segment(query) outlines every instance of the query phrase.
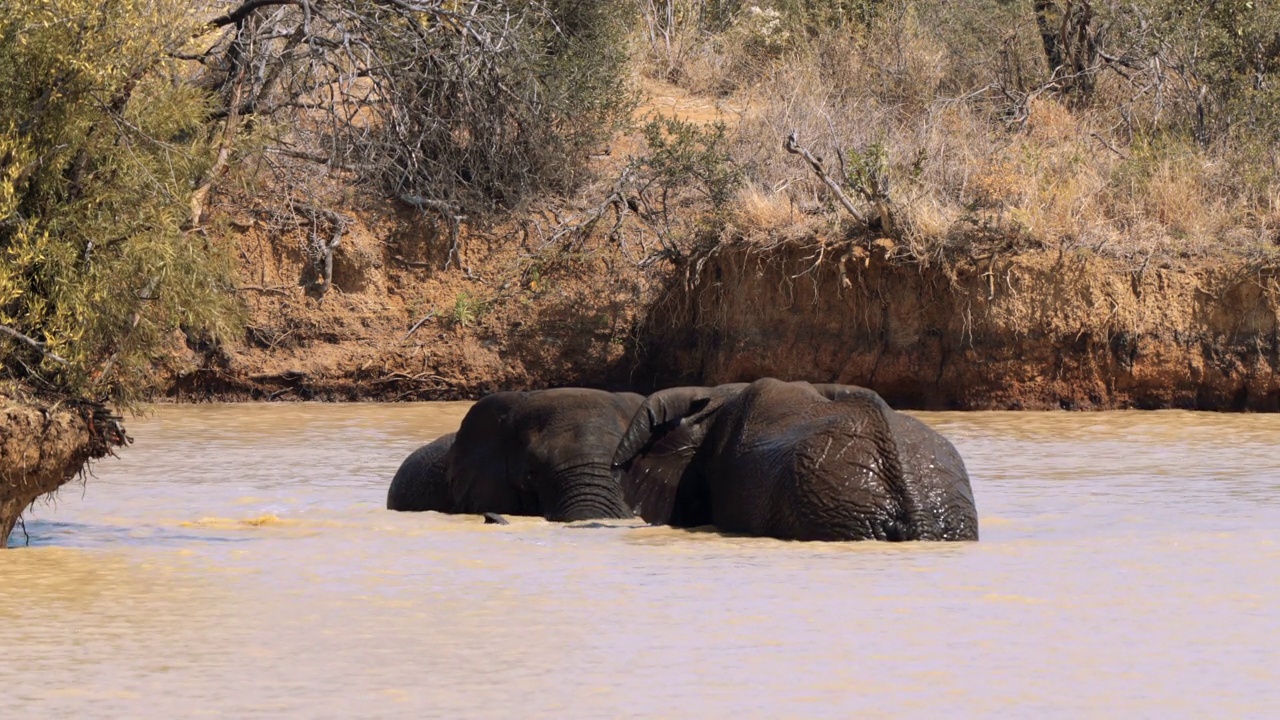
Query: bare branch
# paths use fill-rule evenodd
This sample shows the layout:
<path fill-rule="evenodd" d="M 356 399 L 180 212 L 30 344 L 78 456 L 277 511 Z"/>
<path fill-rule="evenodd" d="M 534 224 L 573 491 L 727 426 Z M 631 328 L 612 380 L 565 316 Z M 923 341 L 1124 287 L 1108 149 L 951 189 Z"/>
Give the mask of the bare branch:
<path fill-rule="evenodd" d="M 300 0 L 248 0 L 241 5 L 226 14 L 213 19 L 208 24 L 213 27 L 221 27 L 239 23 L 255 11 L 264 7 L 283 5 L 298 5 Z"/>
<path fill-rule="evenodd" d="M 66 367 L 70 367 L 70 363 L 65 359 L 54 353 L 46 349 L 46 343 L 38 341 L 12 328 L 0 324 L 0 332 L 24 343 L 39 352 L 46 357 Z"/>
<path fill-rule="evenodd" d="M 869 224 L 867 217 L 857 208 L 843 191 L 840 186 L 825 170 L 820 160 L 812 155 L 808 150 L 798 144 L 798 131 L 793 130 L 787 137 L 784 143 L 784 148 L 788 153 L 800 155 L 810 166 L 818 176 L 820 180 L 830 188 L 842 206 L 860 223 L 864 225 Z"/>
<path fill-rule="evenodd" d="M 436 315 L 436 310 L 432 310 L 426 315 L 415 323 L 409 330 L 402 339 L 401 342 L 408 340 L 421 326 Z"/>

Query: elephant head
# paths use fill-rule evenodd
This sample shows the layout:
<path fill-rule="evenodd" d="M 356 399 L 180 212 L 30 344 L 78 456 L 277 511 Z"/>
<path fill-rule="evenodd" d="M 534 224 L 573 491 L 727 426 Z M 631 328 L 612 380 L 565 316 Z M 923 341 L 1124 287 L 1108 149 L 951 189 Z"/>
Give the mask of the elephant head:
<path fill-rule="evenodd" d="M 463 420 L 446 459 L 448 482 L 454 512 L 538 515 L 557 521 L 632 517 L 609 465 L 627 422 L 644 399 L 640 395 L 575 388 L 523 392 L 502 392 L 487 396 L 473 406 Z"/>
<path fill-rule="evenodd" d="M 946 439 L 917 420 L 892 410 L 874 391 L 854 386 L 816 385 L 763 378 L 748 385 L 670 389 L 650 396 L 635 414 L 616 451 L 613 463 L 627 500 L 646 521 L 683 526 L 714 524 L 722 530 L 791 539 L 836 540 L 861 539 L 907 540 L 920 539 L 954 540 L 977 539 L 977 517 L 968 477 L 960 456 Z"/>
<path fill-rule="evenodd" d="M 659 391 L 649 396 L 633 416 L 614 454 L 613 466 L 627 503 L 635 513 L 650 523 L 691 526 L 711 523 L 711 514 L 702 479 L 693 463 L 706 438 L 709 422 L 728 401 L 748 386 L 745 382 L 711 387 L 680 387 Z"/>
<path fill-rule="evenodd" d="M 399 511 L 449 511 L 452 501 L 446 475 L 446 456 L 454 441 L 456 433 L 449 433 L 417 449 L 401 464 L 394 477 L 388 490 L 387 509 Z"/>

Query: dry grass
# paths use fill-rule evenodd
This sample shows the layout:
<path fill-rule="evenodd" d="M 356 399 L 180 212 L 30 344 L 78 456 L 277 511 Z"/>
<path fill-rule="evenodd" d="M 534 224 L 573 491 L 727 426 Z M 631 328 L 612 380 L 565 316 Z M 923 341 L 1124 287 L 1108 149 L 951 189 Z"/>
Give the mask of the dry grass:
<path fill-rule="evenodd" d="M 792 130 L 834 172 L 857 151 L 879 144 L 884 147 L 894 206 L 906 245 L 923 254 L 961 246 L 975 228 L 1005 233 L 1045 247 L 1085 247 L 1122 257 L 1148 254 L 1201 255 L 1221 249 L 1246 250 L 1280 238 L 1280 160 L 1275 148 L 1249 151 L 1222 143 L 1206 148 L 1167 132 L 1133 133 L 1141 113 L 1159 110 L 1133 101 L 1118 110 L 1125 87 L 1108 77 L 1099 86 L 1096 103 L 1079 107 L 1046 91 L 1016 103 L 988 86 L 1045 72 L 1029 10 L 1010 16 L 1013 28 L 999 27 L 1000 18 L 976 27 L 958 25 L 944 2 L 934 16 L 927 9 L 891 11 L 866 30 L 846 29 L 814 38 L 798 38 L 782 24 L 762 20 L 759 12 L 744 12 L 722 32 L 698 31 L 689 21 L 672 29 L 669 44 L 640 42 L 640 70 L 698 96 L 714 97 L 733 134 L 733 154 L 749 181 L 734 203 L 730 231 L 744 236 L 812 231 L 816 215 L 833 228 L 841 219 L 829 193 L 804 164 L 781 149 L 782 139 Z"/>
<path fill-rule="evenodd" d="M 735 197 L 727 213 L 738 234 L 748 237 L 766 237 L 775 238 L 802 235 L 811 230 L 812 216 L 805 215 L 786 192 L 774 192 L 754 184 L 748 184 Z"/>

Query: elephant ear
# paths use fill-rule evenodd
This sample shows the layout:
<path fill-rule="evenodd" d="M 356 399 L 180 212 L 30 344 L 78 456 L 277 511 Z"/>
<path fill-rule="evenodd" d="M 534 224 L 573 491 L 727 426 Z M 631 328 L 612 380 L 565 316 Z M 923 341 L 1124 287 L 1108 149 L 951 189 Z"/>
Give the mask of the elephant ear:
<path fill-rule="evenodd" d="M 448 483 L 446 457 L 455 440 L 455 433 L 449 433 L 419 448 L 408 456 L 397 471 L 388 489 L 387 509 L 401 511 L 427 511 L 452 512 L 453 505 Z"/>
<path fill-rule="evenodd" d="M 904 478 L 910 489 L 923 499 L 921 514 L 922 538 L 938 540 L 978 540 L 979 535 L 977 510 L 969 478 L 962 458 L 952 443 L 939 433 L 915 418 L 891 410 L 885 415 L 894 437 Z"/>
<path fill-rule="evenodd" d="M 900 521 L 905 533 L 903 539 L 924 540 L 978 540 L 977 514 L 969 479 L 961 456 L 946 438 L 916 418 L 895 411 L 874 391 L 856 386 L 814 385 L 816 390 L 834 402 L 846 404 L 865 416 L 877 418 L 887 441 L 882 446 L 881 466 L 885 471 L 889 491 L 897 500 L 901 513 Z"/>
<path fill-rule="evenodd" d="M 626 501 L 633 511 L 648 522 L 658 524 L 689 524 L 682 520 L 706 514 L 703 510 L 687 506 L 702 495 L 693 487 L 699 483 L 690 467 L 705 437 L 709 421 L 740 386 L 722 386 L 718 388 L 692 387 L 668 389 L 651 395 L 634 415 L 618 446 L 613 465 Z"/>
<path fill-rule="evenodd" d="M 471 407 L 461 424 L 447 458 L 449 483 L 455 513 L 475 513 L 491 512 L 516 515 L 525 514 L 527 503 L 523 493 L 510 480 L 512 471 L 523 472 L 510 466 L 521 461 L 520 455 L 514 451 L 520 445 L 515 442 L 511 416 L 526 394 L 521 392 L 500 392 L 485 397 Z"/>

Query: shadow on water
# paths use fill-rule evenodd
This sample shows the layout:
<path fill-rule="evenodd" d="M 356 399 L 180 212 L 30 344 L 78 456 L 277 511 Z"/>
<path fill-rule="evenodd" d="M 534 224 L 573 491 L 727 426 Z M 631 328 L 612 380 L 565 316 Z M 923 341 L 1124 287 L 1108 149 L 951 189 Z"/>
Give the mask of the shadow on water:
<path fill-rule="evenodd" d="M 11 548 L 57 546 L 71 547 L 82 546 L 94 546 L 106 544 L 145 547 L 181 547 L 196 543 L 243 543 L 253 541 L 253 537 L 241 537 L 210 533 L 198 533 L 187 530 L 148 525 L 129 527 L 105 524 L 32 519 L 25 522 L 25 537 L 22 524 L 15 531 L 10 541 Z"/>
<path fill-rule="evenodd" d="M 581 521 L 573 522 L 563 526 L 568 529 L 599 529 L 630 530 L 655 526 L 644 524 L 638 524 L 637 521 L 624 519 L 614 520 L 615 521 L 601 520 Z"/>

